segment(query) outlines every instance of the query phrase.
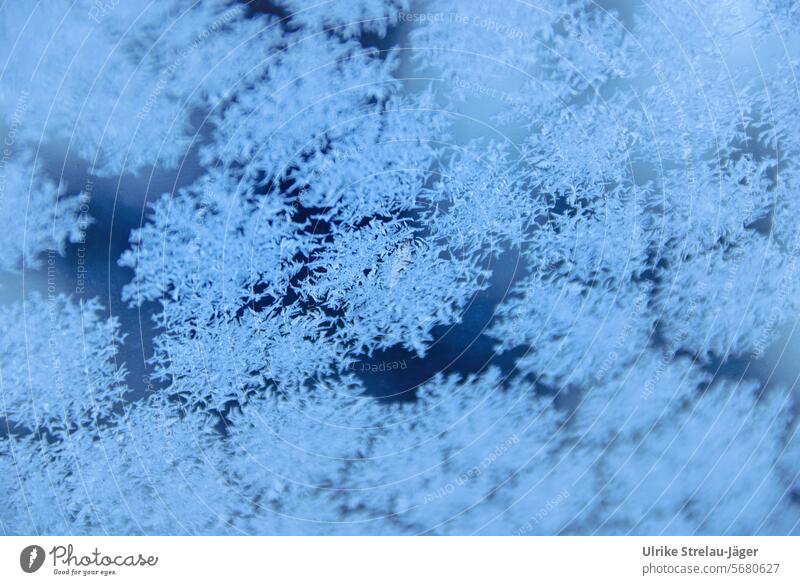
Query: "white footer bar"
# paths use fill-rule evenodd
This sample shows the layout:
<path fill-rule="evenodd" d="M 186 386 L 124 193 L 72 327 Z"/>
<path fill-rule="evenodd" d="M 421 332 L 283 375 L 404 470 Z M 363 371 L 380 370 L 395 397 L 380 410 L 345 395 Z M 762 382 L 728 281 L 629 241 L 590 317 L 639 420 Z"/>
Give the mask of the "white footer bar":
<path fill-rule="evenodd" d="M 247 583 L 255 581 L 280 584 L 305 583 L 391 584 L 432 583 L 497 583 L 503 585 L 564 582 L 655 583 L 800 583 L 800 540 L 796 537 L 186 537 L 27 537 L 0 537 L 0 583 L 148 583 Z"/>

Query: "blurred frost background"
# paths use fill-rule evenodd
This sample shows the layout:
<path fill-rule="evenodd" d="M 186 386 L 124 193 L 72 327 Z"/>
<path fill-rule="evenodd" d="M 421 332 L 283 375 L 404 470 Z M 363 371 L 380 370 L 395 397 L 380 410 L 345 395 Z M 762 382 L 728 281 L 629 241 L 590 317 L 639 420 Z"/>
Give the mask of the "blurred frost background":
<path fill-rule="evenodd" d="M 410 2 L 399 0 L 244 2 L 9 2 L 2 7 L 0 98 L 4 143 L 0 200 L 2 477 L 0 526 L 8 533 L 647 533 L 797 533 L 798 527 L 797 363 L 797 198 L 800 133 L 796 71 L 800 10 L 796 2 Z"/>

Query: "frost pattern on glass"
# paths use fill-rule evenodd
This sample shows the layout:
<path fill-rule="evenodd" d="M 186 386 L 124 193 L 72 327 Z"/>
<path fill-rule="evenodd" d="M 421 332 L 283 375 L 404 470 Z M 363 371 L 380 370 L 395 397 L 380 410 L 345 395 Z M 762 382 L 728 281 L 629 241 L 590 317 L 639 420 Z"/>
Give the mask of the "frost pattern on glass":
<path fill-rule="evenodd" d="M 622 12 L 571 0 L 510 4 L 499 11 L 478 0 L 280 2 L 59 2 L 10 4 L 1 9 L 0 129 L 7 135 L 0 187 L 0 271 L 41 275 L 76 243 L 93 220 L 85 211 L 106 197 L 137 218 L 122 256 L 109 258 L 129 280 L 110 302 L 54 293 L 56 285 L 23 284 L 23 300 L 0 305 L 0 527 L 6 534 L 798 534 L 800 527 L 796 391 L 781 382 L 727 373 L 726 364 L 757 359 L 796 324 L 800 286 L 797 270 L 800 204 L 797 11 L 794 3 L 721 0 L 694 6 L 636 4 Z M 492 314 L 463 345 L 485 344 L 487 358 L 464 371 L 443 366 L 413 389 L 411 400 L 384 400 L 371 395 L 365 371 L 431 365 L 479 309 Z M 62 183 L 52 155 L 63 148 L 90 177 L 125 180 L 197 165 L 196 177 L 131 211 L 115 194 Z M 146 388 L 127 371 L 119 349 L 142 331 L 113 315 L 116 302 L 153 323 Z"/>

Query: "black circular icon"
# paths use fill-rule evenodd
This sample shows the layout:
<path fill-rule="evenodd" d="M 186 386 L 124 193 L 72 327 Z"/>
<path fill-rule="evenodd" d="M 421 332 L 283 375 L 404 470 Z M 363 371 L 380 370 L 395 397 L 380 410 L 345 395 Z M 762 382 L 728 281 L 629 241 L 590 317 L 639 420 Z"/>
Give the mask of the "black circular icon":
<path fill-rule="evenodd" d="M 20 565 L 23 571 L 27 573 L 32 573 L 38 570 L 43 565 L 45 558 L 45 552 L 43 548 L 37 545 L 30 545 L 23 549 L 20 555 Z"/>

